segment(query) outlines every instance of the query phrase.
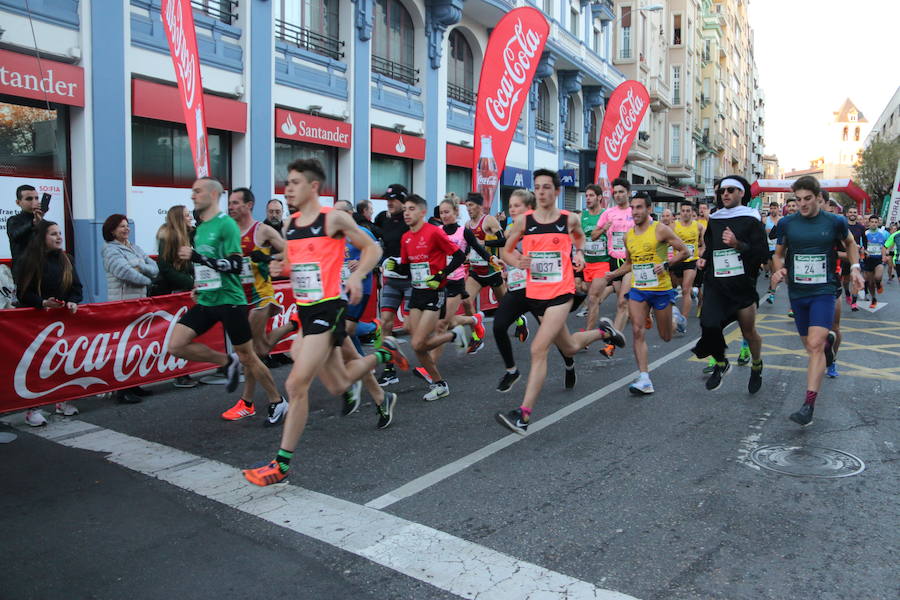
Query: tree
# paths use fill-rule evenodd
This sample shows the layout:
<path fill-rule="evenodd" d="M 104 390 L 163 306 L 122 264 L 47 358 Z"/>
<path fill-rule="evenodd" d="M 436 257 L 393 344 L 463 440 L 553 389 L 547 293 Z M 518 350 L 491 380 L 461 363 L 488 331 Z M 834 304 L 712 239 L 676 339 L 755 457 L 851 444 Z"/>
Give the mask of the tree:
<path fill-rule="evenodd" d="M 861 186 L 872 198 L 875 214 L 880 213 L 882 203 L 885 196 L 890 194 L 900 157 L 900 138 L 889 141 L 876 139 L 864 150 L 856 170 L 858 182 Z"/>

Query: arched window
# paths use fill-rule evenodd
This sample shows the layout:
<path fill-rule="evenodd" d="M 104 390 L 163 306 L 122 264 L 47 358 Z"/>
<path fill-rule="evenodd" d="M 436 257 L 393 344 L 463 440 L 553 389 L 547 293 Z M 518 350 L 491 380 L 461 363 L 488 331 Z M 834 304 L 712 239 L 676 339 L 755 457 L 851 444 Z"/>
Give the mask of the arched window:
<path fill-rule="evenodd" d="M 588 147 L 593 148 L 597 146 L 599 142 L 599 136 L 598 123 L 595 110 L 591 110 L 589 113 L 589 124 Z"/>
<path fill-rule="evenodd" d="M 474 105 L 475 101 L 474 86 L 474 63 L 472 50 L 463 34 L 457 28 L 449 33 L 448 80 L 448 96 L 453 99 L 464 103 Z"/>
<path fill-rule="evenodd" d="M 842 141 L 848 141 L 848 131 L 849 131 L 847 126 L 846 125 L 843 129 Z"/>
<path fill-rule="evenodd" d="M 854 141 L 859 141 L 860 139 L 860 127 L 855 127 Z"/>
<path fill-rule="evenodd" d="M 414 68 L 415 51 L 413 22 L 409 14 L 398 0 L 375 0 L 372 67 L 374 72 L 414 86 L 418 81 L 417 72 Z"/>
<path fill-rule="evenodd" d="M 550 91 L 545 81 L 540 81 L 538 88 L 538 105 L 536 117 L 536 129 L 549 134 L 553 134 L 553 122 L 550 117 Z"/>
<path fill-rule="evenodd" d="M 576 107 L 574 97 L 570 94 L 566 99 L 567 111 L 567 116 L 564 135 L 565 141 L 571 144 L 577 145 L 580 141 L 580 137 L 575 126 L 576 124 Z"/>

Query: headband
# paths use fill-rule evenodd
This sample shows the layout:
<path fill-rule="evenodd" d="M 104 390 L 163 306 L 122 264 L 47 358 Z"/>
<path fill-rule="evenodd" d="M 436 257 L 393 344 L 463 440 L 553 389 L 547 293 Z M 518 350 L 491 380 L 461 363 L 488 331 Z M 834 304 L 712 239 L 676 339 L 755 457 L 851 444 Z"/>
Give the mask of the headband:
<path fill-rule="evenodd" d="M 739 189 L 743 192 L 746 192 L 744 185 L 735 179 L 731 178 L 726 178 L 719 183 L 719 189 L 721 190 L 727 187 L 734 187 Z"/>

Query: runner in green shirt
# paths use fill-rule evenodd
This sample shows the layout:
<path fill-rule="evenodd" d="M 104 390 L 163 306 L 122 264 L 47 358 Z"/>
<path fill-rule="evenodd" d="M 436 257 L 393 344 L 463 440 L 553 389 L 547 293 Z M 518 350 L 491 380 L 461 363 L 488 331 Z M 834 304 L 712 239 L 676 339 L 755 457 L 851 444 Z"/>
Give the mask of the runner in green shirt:
<path fill-rule="evenodd" d="M 605 209 L 601 206 L 602 196 L 602 188 L 595 184 L 588 184 L 585 193 L 586 210 L 581 212 L 581 224 L 586 236 L 584 251 L 585 266 L 583 272 L 583 279 L 588 295 L 588 306 L 586 330 L 590 331 L 596 328 L 599 314 L 599 307 L 603 300 L 614 291 L 614 287 L 605 285 L 604 275 L 610 271 L 610 258 L 607 252 L 607 239 L 604 233 L 596 240 L 591 239 L 591 233 L 596 227 L 599 219 Z"/>

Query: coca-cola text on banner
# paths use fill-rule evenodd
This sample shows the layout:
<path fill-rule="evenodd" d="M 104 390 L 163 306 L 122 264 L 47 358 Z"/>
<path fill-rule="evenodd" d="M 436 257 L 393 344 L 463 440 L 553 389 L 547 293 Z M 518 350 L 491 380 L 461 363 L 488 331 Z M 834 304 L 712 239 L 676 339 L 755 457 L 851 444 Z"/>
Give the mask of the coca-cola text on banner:
<path fill-rule="evenodd" d="M 639 127 L 649 105 L 649 95 L 644 85 L 637 81 L 628 80 L 618 86 L 612 93 L 608 102 L 602 124 L 595 169 L 594 182 L 599 184 L 602 165 L 606 165 L 607 176 L 610 181 L 618 177 L 631 146 L 638 132 Z"/>
<path fill-rule="evenodd" d="M 197 178 L 210 175 L 208 145 L 200 66 L 193 16 L 190 0 L 162 0 L 161 15 L 169 46 L 181 99 Z"/>
<path fill-rule="evenodd" d="M 478 91 L 474 132 L 473 173 L 473 190 L 484 194 L 484 208 L 488 212 L 498 188 L 499 174 L 503 171 L 508 151 L 539 62 L 549 34 L 549 24 L 541 12 L 531 7 L 520 7 L 509 12 L 497 24 L 490 36 L 482 65 Z"/>

